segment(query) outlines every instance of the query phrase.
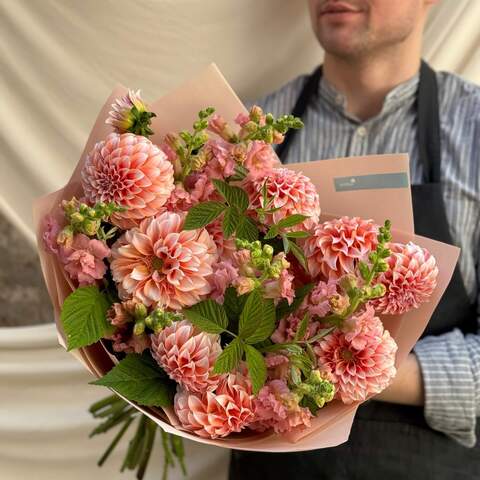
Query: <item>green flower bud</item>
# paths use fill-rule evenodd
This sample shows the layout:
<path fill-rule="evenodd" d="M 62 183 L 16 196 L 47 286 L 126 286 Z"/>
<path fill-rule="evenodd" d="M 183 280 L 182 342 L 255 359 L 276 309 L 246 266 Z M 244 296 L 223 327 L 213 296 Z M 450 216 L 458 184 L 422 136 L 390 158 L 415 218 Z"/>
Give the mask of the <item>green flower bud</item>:
<path fill-rule="evenodd" d="M 85 218 L 82 214 L 78 212 L 75 212 L 70 215 L 70 221 L 74 224 L 78 224 L 82 223 L 85 219 Z"/>
<path fill-rule="evenodd" d="M 140 320 L 135 323 L 133 331 L 134 335 L 138 336 L 139 335 L 143 334 L 145 331 L 145 327 L 146 325 L 144 320 Z"/>
<path fill-rule="evenodd" d="M 134 314 L 136 319 L 145 319 L 145 316 L 146 318 L 148 312 L 146 306 L 140 303 L 137 303 L 135 306 Z"/>

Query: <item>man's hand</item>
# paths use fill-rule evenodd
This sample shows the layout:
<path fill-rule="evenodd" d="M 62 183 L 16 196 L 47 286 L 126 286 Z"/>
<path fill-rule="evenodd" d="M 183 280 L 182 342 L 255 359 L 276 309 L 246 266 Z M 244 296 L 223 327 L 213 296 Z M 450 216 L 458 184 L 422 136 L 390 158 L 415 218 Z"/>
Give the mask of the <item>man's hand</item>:
<path fill-rule="evenodd" d="M 420 366 L 414 353 L 410 353 L 406 359 L 401 365 L 398 370 L 395 378 L 390 386 L 382 392 L 373 398 L 376 400 L 393 403 L 408 405 L 424 406 L 424 394 L 423 381 Z"/>

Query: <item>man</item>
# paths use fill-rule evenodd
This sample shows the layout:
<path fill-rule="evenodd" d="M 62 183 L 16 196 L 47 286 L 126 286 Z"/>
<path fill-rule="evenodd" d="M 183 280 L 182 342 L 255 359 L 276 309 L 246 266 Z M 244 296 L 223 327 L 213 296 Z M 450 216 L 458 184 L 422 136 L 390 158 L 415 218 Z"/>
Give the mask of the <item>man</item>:
<path fill-rule="evenodd" d="M 411 161 L 412 191 L 416 232 L 439 240 L 457 244 L 462 250 L 460 262 L 448 289 L 422 337 L 388 389 L 359 408 L 348 443 L 335 448 L 302 453 L 276 454 L 233 452 L 230 476 L 232 480 L 251 478 L 274 479 L 358 479 L 395 478 L 480 479 L 480 449 L 476 419 L 480 414 L 480 338 L 478 331 L 480 216 L 480 89 L 454 75 L 434 72 L 420 59 L 423 27 L 428 12 L 435 0 L 308 0 L 313 29 L 325 53 L 324 65 L 308 77 L 299 77 L 265 99 L 261 106 L 276 115 L 292 111 L 303 118 L 305 129 L 289 137 L 277 152 L 284 163 L 369 154 L 409 152 Z"/>

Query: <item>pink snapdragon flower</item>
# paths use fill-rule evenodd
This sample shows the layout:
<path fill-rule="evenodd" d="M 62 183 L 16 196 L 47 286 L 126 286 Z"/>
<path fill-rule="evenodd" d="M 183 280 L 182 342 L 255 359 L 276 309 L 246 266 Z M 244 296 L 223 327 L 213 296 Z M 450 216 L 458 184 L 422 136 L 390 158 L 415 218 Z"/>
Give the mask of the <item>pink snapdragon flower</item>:
<path fill-rule="evenodd" d="M 286 299 L 289 305 L 293 302 L 295 296 L 295 292 L 293 288 L 293 275 L 286 268 L 281 271 L 279 278 L 275 279 L 268 280 L 263 283 L 264 293 L 264 297 L 276 300 Z"/>
<path fill-rule="evenodd" d="M 80 233 L 73 236 L 72 242 L 67 246 L 60 246 L 59 253 L 59 257 L 64 266 L 65 271 L 69 274 L 70 278 L 78 282 L 80 286 L 90 285 L 103 278 L 106 272 L 107 267 L 103 260 L 110 256 L 110 250 L 104 242 L 96 239 L 91 239 L 85 235 Z"/>
<path fill-rule="evenodd" d="M 61 228 L 57 220 L 51 215 L 47 215 L 43 221 L 43 231 L 42 238 L 45 247 L 47 251 L 54 254 L 58 254 L 59 249 L 58 240 L 58 236 L 61 230 Z"/>
<path fill-rule="evenodd" d="M 248 148 L 245 160 L 244 165 L 249 171 L 249 178 L 254 181 L 264 181 L 270 174 L 273 168 L 280 166 L 280 163 L 271 146 L 263 141 L 256 140 L 251 142 Z"/>
<path fill-rule="evenodd" d="M 231 262 L 227 260 L 222 260 L 213 265 L 213 273 L 210 280 L 212 289 L 210 294 L 211 298 L 220 303 L 223 303 L 225 291 L 238 277 L 238 270 L 233 266 Z"/>
<path fill-rule="evenodd" d="M 262 388 L 254 400 L 254 409 L 255 415 L 254 422 L 248 426 L 252 429 L 261 432 L 273 427 L 274 432 L 280 434 L 306 428 L 310 426 L 310 421 L 313 416 L 308 408 L 300 407 L 294 395 L 283 380 L 269 380 Z"/>

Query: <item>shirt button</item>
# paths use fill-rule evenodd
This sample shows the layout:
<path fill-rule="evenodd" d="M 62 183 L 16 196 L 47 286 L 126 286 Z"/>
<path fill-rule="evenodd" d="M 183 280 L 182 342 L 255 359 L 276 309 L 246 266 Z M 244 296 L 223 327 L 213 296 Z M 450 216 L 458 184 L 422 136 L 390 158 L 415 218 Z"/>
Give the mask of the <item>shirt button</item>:
<path fill-rule="evenodd" d="M 360 126 L 356 131 L 356 133 L 358 136 L 363 138 L 364 137 L 367 135 L 367 130 L 364 126 Z"/>

